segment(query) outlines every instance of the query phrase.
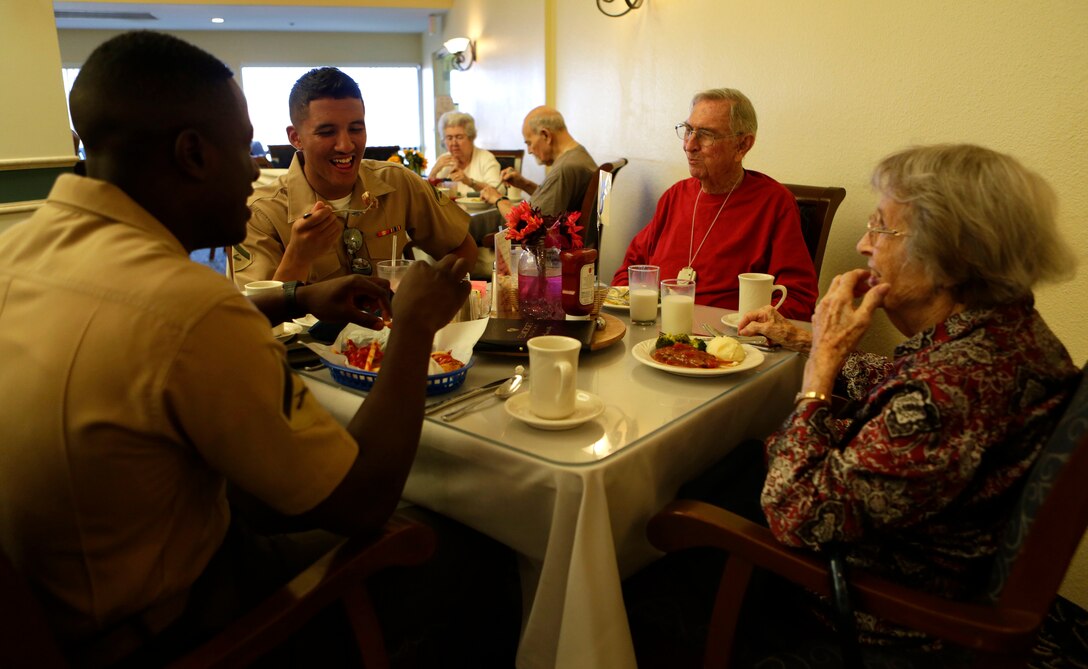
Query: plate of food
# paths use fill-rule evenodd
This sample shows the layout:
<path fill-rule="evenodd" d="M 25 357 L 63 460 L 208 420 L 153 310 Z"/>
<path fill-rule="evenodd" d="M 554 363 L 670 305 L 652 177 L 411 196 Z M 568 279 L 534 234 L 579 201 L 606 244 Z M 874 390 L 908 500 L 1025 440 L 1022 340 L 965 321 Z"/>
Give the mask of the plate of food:
<path fill-rule="evenodd" d="M 484 209 L 493 206 L 481 197 L 460 197 L 456 199 L 456 203 L 468 209 Z"/>
<path fill-rule="evenodd" d="M 742 344 L 732 337 L 701 338 L 684 335 L 662 335 L 657 338 L 644 341 L 633 347 L 632 354 L 640 363 L 653 368 L 682 376 L 699 377 L 721 376 L 757 368 L 764 360 L 764 354 L 750 345 Z"/>
<path fill-rule="evenodd" d="M 610 286 L 602 302 L 603 307 L 620 311 L 629 311 L 631 298 L 630 289 L 628 286 Z M 654 296 L 650 295 L 648 299 L 652 300 Z M 661 306 L 658 298 L 657 306 Z M 657 291 L 649 291 L 655 293 Z M 636 294 L 636 298 L 640 297 Z"/>

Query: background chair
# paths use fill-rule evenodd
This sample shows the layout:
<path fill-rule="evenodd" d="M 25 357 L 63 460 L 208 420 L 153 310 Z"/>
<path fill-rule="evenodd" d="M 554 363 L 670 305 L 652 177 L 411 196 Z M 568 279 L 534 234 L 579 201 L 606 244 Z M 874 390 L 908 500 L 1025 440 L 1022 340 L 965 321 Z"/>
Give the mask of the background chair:
<path fill-rule="evenodd" d="M 803 235 L 814 264 L 817 276 L 819 276 L 830 228 L 836 211 L 846 195 L 845 189 L 840 187 L 826 187 L 784 184 L 794 195 L 799 205 Z"/>
<path fill-rule="evenodd" d="M 581 214 L 580 224 L 584 226 L 583 236 L 586 247 L 599 248 L 597 221 L 597 197 L 599 186 L 599 175 L 594 174 L 587 187 L 580 210 Z M 619 158 L 610 162 L 606 162 L 599 165 L 598 170 L 611 173 L 614 178 L 627 162 L 626 158 Z"/>
<path fill-rule="evenodd" d="M 417 565 L 429 559 L 436 548 L 436 536 L 431 528 L 399 516 L 393 516 L 377 537 L 347 539 L 220 633 L 170 665 L 174 669 L 197 669 L 245 666 L 278 646 L 305 623 L 332 603 L 340 601 L 349 620 L 364 666 L 368 669 L 389 667 L 381 630 L 366 587 L 366 579 L 384 568 L 397 565 Z M 4 622 L 0 627 L 0 666 L 48 669 L 68 666 L 28 583 L 15 570 L 7 556 L 0 552 L 0 617 Z"/>
<path fill-rule="evenodd" d="M 270 157 L 272 167 L 285 169 L 289 168 L 296 151 L 295 147 L 291 145 L 268 145 L 268 154 Z"/>
<path fill-rule="evenodd" d="M 500 166 L 500 170 L 511 166 L 516 171 L 520 173 L 525 150 L 521 149 L 514 149 L 510 150 L 504 149 L 488 149 L 494 155 Z"/>
<path fill-rule="evenodd" d="M 1031 471 L 1014 509 L 992 569 L 990 588 L 978 602 L 955 601 L 922 592 L 856 569 L 850 574 L 850 588 L 856 608 L 974 651 L 975 667 L 1000 668 L 1025 666 L 1034 638 L 1045 618 L 1088 523 L 1088 437 L 1088 367 L 1082 374 L 1075 394 Z M 832 589 L 826 560 L 815 554 L 792 549 L 777 542 L 769 530 L 718 507 L 691 500 L 677 500 L 650 520 L 647 533 L 652 544 L 666 551 L 705 546 L 725 550 L 728 554 L 713 610 L 703 667 L 729 667 L 741 604 L 752 570 L 757 567 L 773 572 L 813 592 L 830 597 Z"/>
<path fill-rule="evenodd" d="M 364 150 L 363 158 L 371 160 L 386 161 L 392 156 L 401 152 L 401 146 L 367 146 Z"/>

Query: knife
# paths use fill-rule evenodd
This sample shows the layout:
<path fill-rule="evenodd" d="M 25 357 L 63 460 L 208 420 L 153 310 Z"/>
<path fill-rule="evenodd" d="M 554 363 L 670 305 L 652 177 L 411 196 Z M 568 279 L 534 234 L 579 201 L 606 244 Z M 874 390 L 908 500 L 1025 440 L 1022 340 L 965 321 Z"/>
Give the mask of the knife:
<path fill-rule="evenodd" d="M 508 380 L 511 377 L 503 377 L 466 392 L 460 395 L 430 404 L 425 407 L 424 415 L 430 415 L 462 401 L 467 400 L 485 393 L 495 388 Z M 525 374 L 516 370 L 515 375 L 519 373 Z"/>

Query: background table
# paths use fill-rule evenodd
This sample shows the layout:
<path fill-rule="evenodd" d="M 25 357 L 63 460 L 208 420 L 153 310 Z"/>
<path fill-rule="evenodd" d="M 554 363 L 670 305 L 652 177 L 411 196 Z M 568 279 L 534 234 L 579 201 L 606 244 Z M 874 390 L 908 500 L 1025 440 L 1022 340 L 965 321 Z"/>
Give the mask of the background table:
<path fill-rule="evenodd" d="M 461 206 L 463 210 L 470 215 L 469 232 L 478 245 L 483 241 L 483 239 L 487 234 L 496 233 L 501 225 L 503 225 L 504 220 L 496 206 L 489 206 L 485 208 L 481 208 Z"/>
<path fill-rule="evenodd" d="M 499 403 L 448 424 L 433 416 L 424 421 L 420 447 L 404 492 L 405 499 L 442 513 L 485 533 L 513 548 L 520 555 L 525 613 L 517 660 L 518 668 L 634 668 L 636 663 L 621 592 L 621 580 L 660 556 L 644 537 L 647 520 L 674 496 L 679 486 L 722 457 L 743 438 L 761 438 L 779 426 L 792 408 L 792 399 L 800 385 L 803 364 L 800 356 L 787 352 L 768 353 L 758 369 L 714 378 L 681 377 L 648 367 L 633 359 L 631 347 L 657 335 L 656 326 L 629 326 L 626 337 L 611 348 L 581 355 L 577 387 L 599 395 L 607 406 L 602 416 L 569 431 L 539 431 L 510 417 Z M 324 371 L 306 378 L 317 398 L 344 423 L 355 413 L 363 395 L 334 384 Z M 464 389 L 510 374 L 514 365 L 528 360 L 479 354 Z M 725 310 L 697 306 L 695 321 L 717 323 Z"/>

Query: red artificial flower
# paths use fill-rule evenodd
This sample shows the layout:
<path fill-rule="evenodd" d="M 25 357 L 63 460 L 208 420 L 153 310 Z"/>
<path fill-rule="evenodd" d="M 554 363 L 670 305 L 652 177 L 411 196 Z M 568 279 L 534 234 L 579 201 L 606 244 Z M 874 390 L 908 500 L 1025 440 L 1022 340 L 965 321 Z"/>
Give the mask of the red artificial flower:
<path fill-rule="evenodd" d="M 576 224 L 580 217 L 580 212 L 568 212 L 556 217 L 546 217 L 526 200 L 516 205 L 506 216 L 506 238 L 529 245 L 543 240 L 546 246 L 564 249 L 584 247 L 580 234 L 583 227 Z"/>
<path fill-rule="evenodd" d="M 533 208 L 528 202 L 524 201 L 514 207 L 506 216 L 506 237 L 511 240 L 518 241 L 527 241 L 538 231 L 545 221 L 539 210 Z"/>

